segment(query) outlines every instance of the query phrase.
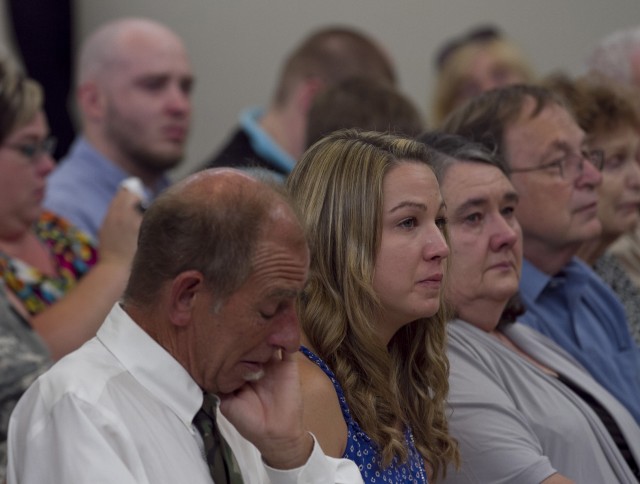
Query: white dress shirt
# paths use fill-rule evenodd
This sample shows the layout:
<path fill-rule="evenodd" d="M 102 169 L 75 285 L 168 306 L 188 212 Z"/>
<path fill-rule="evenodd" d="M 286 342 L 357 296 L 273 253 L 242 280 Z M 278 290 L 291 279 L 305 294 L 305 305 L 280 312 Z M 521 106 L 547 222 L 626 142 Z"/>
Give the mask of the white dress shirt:
<path fill-rule="evenodd" d="M 59 362 L 33 384 L 20 401 L 11 418 L 9 429 L 8 484 L 76 483 L 159 484 L 168 483 L 211 484 L 212 480 L 203 453 L 202 439 L 191 423 L 202 402 L 202 391 L 183 367 L 145 332 L 116 304 L 94 338 Z M 280 472 L 265 465 L 257 448 L 241 436 L 222 415 L 218 414 L 220 430 L 234 451 L 246 483 L 362 483 L 360 473 L 352 461 L 325 456 L 316 441 L 312 454 L 304 467 Z"/>

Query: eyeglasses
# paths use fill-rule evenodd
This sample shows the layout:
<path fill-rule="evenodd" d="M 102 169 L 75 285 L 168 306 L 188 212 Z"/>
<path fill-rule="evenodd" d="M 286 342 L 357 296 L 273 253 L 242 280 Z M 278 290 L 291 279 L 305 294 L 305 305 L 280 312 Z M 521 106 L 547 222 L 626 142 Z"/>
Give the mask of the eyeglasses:
<path fill-rule="evenodd" d="M 11 149 L 20 153 L 31 161 L 35 161 L 45 154 L 51 156 L 55 149 L 58 140 L 54 137 L 49 137 L 41 141 L 17 144 L 4 145 L 5 148 Z"/>
<path fill-rule="evenodd" d="M 585 160 L 591 163 L 598 171 L 602 171 L 605 157 L 603 150 L 595 150 L 589 151 L 583 150 L 578 154 L 568 154 L 561 159 L 535 167 L 514 169 L 510 169 L 510 173 L 521 173 L 537 171 L 552 168 L 557 168 L 562 178 L 568 181 L 575 181 L 583 175 L 584 171 L 584 164 Z"/>
<path fill-rule="evenodd" d="M 462 47 L 477 42 L 482 43 L 501 38 L 501 34 L 499 30 L 492 26 L 486 26 L 477 28 L 460 37 L 455 38 L 445 44 L 439 51 L 435 59 L 435 63 L 438 70 L 441 70 L 446 62 L 451 56 L 456 51 Z"/>

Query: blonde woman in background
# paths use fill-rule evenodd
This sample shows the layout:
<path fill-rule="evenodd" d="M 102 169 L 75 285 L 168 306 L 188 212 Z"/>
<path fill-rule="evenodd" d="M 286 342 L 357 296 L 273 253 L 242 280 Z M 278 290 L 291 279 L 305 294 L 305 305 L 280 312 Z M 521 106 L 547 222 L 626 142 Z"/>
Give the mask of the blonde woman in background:
<path fill-rule="evenodd" d="M 534 78 L 532 71 L 519 49 L 502 35 L 495 27 L 487 26 L 473 29 L 464 36 L 450 40 L 441 48 L 436 58 L 437 80 L 432 102 L 432 123 L 438 127 L 448 114 L 465 101 L 487 90 L 512 84 L 532 82 Z"/>
<path fill-rule="evenodd" d="M 287 185 L 300 214 L 311 248 L 310 276 L 297 308 L 303 332 L 300 362 L 306 424 L 316 437 L 327 455 L 352 459 L 359 465 L 365 483 L 437 480 L 450 462 L 457 462 L 457 446 L 448 434 L 444 403 L 448 390 L 448 363 L 445 353 L 445 316 L 440 299 L 448 249 L 445 237 L 444 207 L 435 175 L 427 164 L 430 156 L 422 144 L 396 136 L 349 130 L 336 132 L 311 147 L 289 177 Z"/>

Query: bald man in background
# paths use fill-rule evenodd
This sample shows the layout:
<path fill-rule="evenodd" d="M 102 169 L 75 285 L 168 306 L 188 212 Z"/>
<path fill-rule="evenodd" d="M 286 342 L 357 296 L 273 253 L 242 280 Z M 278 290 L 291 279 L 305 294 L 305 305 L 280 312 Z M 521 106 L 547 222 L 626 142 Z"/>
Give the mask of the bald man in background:
<path fill-rule="evenodd" d="M 147 198 L 153 198 L 170 184 L 165 172 L 177 165 L 183 157 L 190 124 L 191 112 L 190 94 L 193 81 L 193 74 L 185 47 L 181 39 L 164 25 L 151 20 L 139 18 L 124 18 L 105 24 L 92 34 L 82 46 L 78 64 L 76 97 L 82 122 L 82 133 L 74 143 L 70 151 L 50 177 L 44 206 L 48 209 L 64 217 L 96 238 L 109 204 L 123 180 L 134 175 L 143 182 Z"/>

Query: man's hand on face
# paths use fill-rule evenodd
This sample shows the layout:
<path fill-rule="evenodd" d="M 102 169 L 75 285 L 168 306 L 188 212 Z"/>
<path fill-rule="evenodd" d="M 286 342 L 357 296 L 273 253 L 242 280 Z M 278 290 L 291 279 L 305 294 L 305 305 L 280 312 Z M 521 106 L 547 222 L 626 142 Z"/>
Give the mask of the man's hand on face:
<path fill-rule="evenodd" d="M 281 349 L 265 367 L 265 375 L 255 382 L 248 382 L 233 394 L 221 395 L 220 409 L 223 414 L 245 438 L 254 444 L 260 451 L 264 460 L 269 466 L 279 469 L 292 469 L 304 465 L 311 454 L 314 443 L 312 436 L 303 428 L 302 398 L 297 363 L 293 354 Z"/>

